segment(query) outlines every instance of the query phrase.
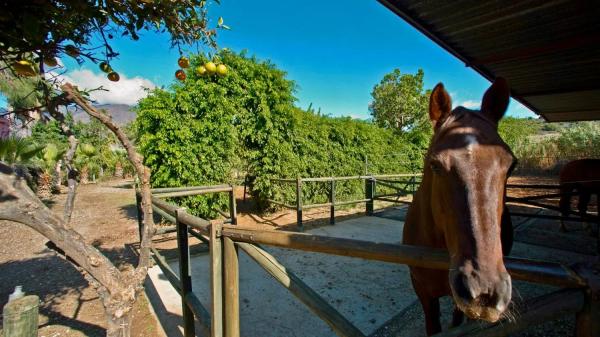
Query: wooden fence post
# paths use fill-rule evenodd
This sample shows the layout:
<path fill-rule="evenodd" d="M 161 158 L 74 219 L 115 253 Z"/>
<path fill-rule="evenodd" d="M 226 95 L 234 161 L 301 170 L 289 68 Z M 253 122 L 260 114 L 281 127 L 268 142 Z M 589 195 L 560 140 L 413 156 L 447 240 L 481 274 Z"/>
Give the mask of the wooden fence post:
<path fill-rule="evenodd" d="M 331 183 L 329 200 L 331 204 L 330 209 L 330 224 L 333 225 L 335 224 L 335 179 L 332 177 Z"/>
<path fill-rule="evenodd" d="M 239 268 L 237 248 L 235 246 L 233 241 L 229 238 L 223 237 L 223 288 L 224 310 L 224 337 L 240 337 L 239 309 Z"/>
<path fill-rule="evenodd" d="M 3 337 L 38 337 L 38 326 L 39 298 L 35 295 L 30 295 L 12 300 L 5 305 L 3 309 Z"/>
<path fill-rule="evenodd" d="M 141 204 L 141 192 L 138 190 L 136 190 L 136 205 L 137 213 L 138 227 L 138 231 L 140 243 L 141 243 L 143 232 L 142 234 L 143 220 L 143 212 Z"/>
<path fill-rule="evenodd" d="M 237 225 L 237 214 L 236 201 L 234 193 L 234 186 L 230 183 L 231 190 L 229 193 L 229 207 L 231 222 L 232 225 Z"/>
<path fill-rule="evenodd" d="M 574 269 L 577 274 L 587 282 L 587 288 L 584 292 L 584 304 L 582 309 L 576 314 L 576 326 L 575 337 L 596 337 L 600 336 L 600 266 L 596 264 L 590 263 L 588 264 L 579 264 L 574 266 Z"/>
<path fill-rule="evenodd" d="M 187 304 L 185 300 L 186 295 L 192 292 L 192 283 L 190 263 L 190 255 L 188 239 L 188 226 L 184 223 L 180 221 L 180 214 L 185 212 L 184 208 L 175 210 L 176 216 L 177 238 L 181 288 L 181 294 L 184 336 L 187 337 L 195 337 L 195 331 L 194 316 L 192 311 Z"/>
<path fill-rule="evenodd" d="M 221 238 L 222 222 L 216 221 L 211 221 L 210 230 L 210 257 L 211 263 L 210 267 L 211 281 L 211 337 L 223 337 L 223 288 L 222 275 L 223 271 L 222 264 L 222 243 Z"/>
<path fill-rule="evenodd" d="M 578 312 L 576 316 L 576 328 L 575 337 L 596 337 L 600 336 L 600 300 L 597 295 L 589 294 L 592 292 L 589 288 L 585 293 L 585 303 L 582 311 Z"/>
<path fill-rule="evenodd" d="M 300 231 L 303 231 L 302 214 L 302 178 L 298 177 L 296 181 L 296 197 L 297 219 L 297 224 L 299 228 Z"/>
<path fill-rule="evenodd" d="M 365 199 L 367 199 L 366 204 L 366 215 L 368 216 L 372 216 L 374 211 L 374 178 L 370 177 L 369 177 L 365 179 Z"/>

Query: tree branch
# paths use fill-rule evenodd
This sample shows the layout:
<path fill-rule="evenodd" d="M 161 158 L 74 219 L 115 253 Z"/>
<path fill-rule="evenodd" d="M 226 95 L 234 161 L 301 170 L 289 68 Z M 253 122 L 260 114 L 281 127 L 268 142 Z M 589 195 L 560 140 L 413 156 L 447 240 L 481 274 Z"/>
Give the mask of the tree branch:
<path fill-rule="evenodd" d="M 65 95 L 60 95 L 51 99 L 48 91 L 46 91 L 46 106 L 48 111 L 53 118 L 59 122 L 62 133 L 68 137 L 69 149 L 65 155 L 65 165 L 67 169 L 68 193 L 64 209 L 63 216 L 66 225 L 69 227 L 72 215 L 78 182 L 79 173 L 73 164 L 73 159 L 75 155 L 79 142 L 70 128 L 67 124 L 64 115 L 58 109 L 58 105 L 68 105 Z"/>
<path fill-rule="evenodd" d="M 143 225 L 141 242 L 140 247 L 140 255 L 138 264 L 136 268 L 134 277 L 140 288 L 147 274 L 147 270 L 150 264 L 150 257 L 151 239 L 154 234 L 154 225 L 151 204 L 150 177 L 150 170 L 143 165 L 143 157 L 138 153 L 133 145 L 126 135 L 117 124 L 113 122 L 110 116 L 105 114 L 94 107 L 84 98 L 80 94 L 77 88 L 68 83 L 61 86 L 61 89 L 68 99 L 76 104 L 90 115 L 102 123 L 114 133 L 117 137 L 126 151 L 129 159 L 133 165 L 139 180 L 142 200 L 141 205 L 143 216 L 142 226 Z"/>
<path fill-rule="evenodd" d="M 17 176 L 11 167 L 0 162 L 0 201 L 2 205 L 0 209 L 0 219 L 18 222 L 26 225 L 35 230 L 55 244 L 59 248 L 71 259 L 87 272 L 104 287 L 110 290 L 111 294 L 122 291 L 127 288 L 119 270 L 99 251 L 95 247 L 88 245 L 79 233 L 67 227 L 64 222 L 42 203 L 28 187 L 24 178 Z"/>

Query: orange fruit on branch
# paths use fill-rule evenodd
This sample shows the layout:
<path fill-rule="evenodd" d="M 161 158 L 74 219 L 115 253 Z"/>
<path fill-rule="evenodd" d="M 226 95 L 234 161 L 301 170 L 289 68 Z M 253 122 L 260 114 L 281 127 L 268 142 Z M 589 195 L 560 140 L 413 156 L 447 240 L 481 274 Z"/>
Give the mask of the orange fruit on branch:
<path fill-rule="evenodd" d="M 228 70 L 227 67 L 223 64 L 219 64 L 216 68 L 217 73 L 222 76 L 224 76 L 226 75 Z"/>
<path fill-rule="evenodd" d="M 178 80 L 183 81 L 186 79 L 186 73 L 181 69 L 180 69 L 176 71 L 175 76 Z"/>
<path fill-rule="evenodd" d="M 195 70 L 197 75 L 202 76 L 206 74 L 207 70 L 204 66 L 197 66 Z"/>
<path fill-rule="evenodd" d="M 209 73 L 213 73 L 216 72 L 217 66 L 216 67 L 215 63 L 209 61 L 204 64 L 204 66 Z"/>
<path fill-rule="evenodd" d="M 49 67 L 54 67 L 58 66 L 58 63 L 55 57 L 49 56 L 48 56 L 44 58 L 44 64 L 48 66 Z"/>
<path fill-rule="evenodd" d="M 107 76 L 107 77 L 110 81 L 117 82 L 121 79 L 120 78 L 119 74 L 113 71 L 111 71 Z"/>
<path fill-rule="evenodd" d="M 111 73 L 112 71 L 112 69 L 110 65 L 106 62 L 101 62 L 99 65 L 100 70 L 106 73 Z"/>
<path fill-rule="evenodd" d="M 190 63 L 189 64 L 189 59 L 183 56 L 181 56 L 178 60 L 178 65 L 182 68 L 188 68 Z"/>
<path fill-rule="evenodd" d="M 33 65 L 30 61 L 24 60 L 20 60 L 13 63 L 12 66 L 14 70 L 17 75 L 24 76 L 28 77 L 35 76 L 37 73 Z"/>
<path fill-rule="evenodd" d="M 69 45 L 65 46 L 64 50 L 66 54 L 74 58 L 77 58 L 80 54 L 80 50 L 76 47 L 73 45 Z"/>

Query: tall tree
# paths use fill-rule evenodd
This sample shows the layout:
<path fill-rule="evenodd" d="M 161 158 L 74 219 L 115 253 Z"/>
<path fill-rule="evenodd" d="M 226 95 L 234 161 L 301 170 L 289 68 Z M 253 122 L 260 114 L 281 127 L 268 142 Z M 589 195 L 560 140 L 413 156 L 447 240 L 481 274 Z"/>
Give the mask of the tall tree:
<path fill-rule="evenodd" d="M 370 111 L 374 122 L 379 126 L 386 128 L 392 129 L 400 133 L 407 132 L 415 128 L 419 128 L 428 123 L 427 114 L 429 92 L 424 90 L 424 73 L 422 69 L 419 69 L 416 74 L 402 74 L 399 69 L 395 69 L 390 73 L 386 74 L 380 82 L 375 85 L 371 94 L 373 99 L 369 106 Z"/>
<path fill-rule="evenodd" d="M 79 62 L 101 62 L 100 67 L 111 81 L 119 81 L 119 75 L 110 67 L 110 61 L 120 54 L 111 46 L 111 40 L 116 37 L 128 36 L 137 41 L 140 32 L 149 30 L 169 33 L 173 47 L 198 43 L 215 47 L 216 28 L 227 28 L 220 17 L 216 26 L 210 27 L 207 15 L 207 0 L 159 1 L 94 1 L 78 0 L 32 1 L 9 0 L 0 2 L 0 68 L 0 72 L 11 74 L 21 80 L 28 78 L 37 82 L 34 90 L 22 93 L 23 97 L 37 93 L 41 98 L 39 108 L 44 110 L 44 114 L 58 122 L 64 135 L 68 137 L 69 147 L 64 159 L 69 173 L 69 193 L 63 217 L 59 217 L 48 209 L 33 193 L 13 169 L 0 162 L 0 219 L 23 223 L 42 234 L 64 252 L 96 289 L 104 305 L 108 325 L 107 336 L 130 336 L 131 318 L 133 305 L 141 291 L 150 265 L 150 249 L 154 226 L 151 207 L 150 172 L 142 163 L 142 159 L 124 132 L 107 115 L 90 104 L 87 94 L 69 83 L 58 84 L 51 71 L 58 68 L 57 57 L 66 56 L 74 58 Z M 77 173 L 72 162 L 78 143 L 60 108 L 76 105 L 111 130 L 125 149 L 140 183 L 142 202 L 143 225 L 138 264 L 134 269 L 121 271 L 97 249 L 86 242 L 82 236 L 70 227 L 69 223 L 74 203 Z M 91 45 L 95 41 L 102 41 L 97 45 Z"/>

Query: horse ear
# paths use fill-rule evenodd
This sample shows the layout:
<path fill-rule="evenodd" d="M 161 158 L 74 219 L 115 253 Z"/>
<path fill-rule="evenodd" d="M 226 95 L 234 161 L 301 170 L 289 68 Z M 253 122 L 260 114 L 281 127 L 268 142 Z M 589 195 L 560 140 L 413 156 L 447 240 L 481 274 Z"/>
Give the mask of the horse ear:
<path fill-rule="evenodd" d="M 430 96 L 429 109 L 429 113 L 430 119 L 433 123 L 435 129 L 439 122 L 450 113 L 452 105 L 450 96 L 446 91 L 442 83 L 438 83 L 434 88 Z"/>
<path fill-rule="evenodd" d="M 482 100 L 481 111 L 493 120 L 497 122 L 503 117 L 509 104 L 510 90 L 507 82 L 504 78 L 498 77 L 484 95 Z"/>

